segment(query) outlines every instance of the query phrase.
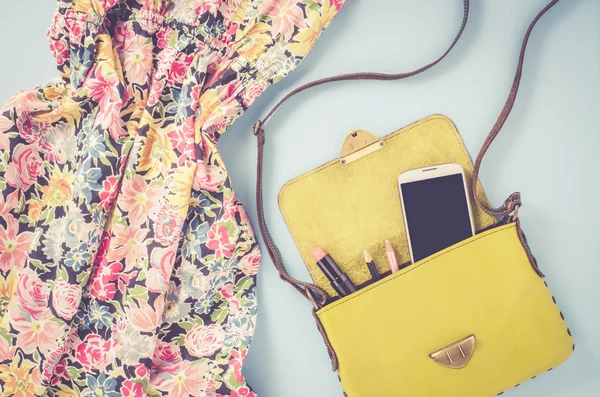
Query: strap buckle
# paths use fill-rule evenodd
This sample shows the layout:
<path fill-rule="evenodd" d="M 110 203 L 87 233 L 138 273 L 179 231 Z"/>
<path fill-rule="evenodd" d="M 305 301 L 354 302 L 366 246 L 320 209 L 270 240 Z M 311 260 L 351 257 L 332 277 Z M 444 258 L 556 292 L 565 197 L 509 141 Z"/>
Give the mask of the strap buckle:
<path fill-rule="evenodd" d="M 263 124 L 261 120 L 258 120 L 253 126 L 253 131 L 255 136 L 257 136 L 259 134 L 262 129 L 262 124 Z"/>
<path fill-rule="evenodd" d="M 511 214 L 510 220 L 511 222 L 515 222 L 518 218 L 519 209 L 521 206 L 521 204 L 516 204 L 512 216 Z"/>

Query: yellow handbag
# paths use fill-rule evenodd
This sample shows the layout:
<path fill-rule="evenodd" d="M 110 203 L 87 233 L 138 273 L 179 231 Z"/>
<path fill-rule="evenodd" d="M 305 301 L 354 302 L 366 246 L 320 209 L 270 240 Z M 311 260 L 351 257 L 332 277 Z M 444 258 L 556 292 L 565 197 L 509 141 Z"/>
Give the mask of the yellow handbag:
<path fill-rule="evenodd" d="M 501 115 L 483 145 L 473 165 L 456 129 L 448 118 L 438 115 L 428 117 L 380 139 L 365 131 L 353 131 L 345 139 L 340 157 L 290 181 L 281 190 L 279 197 L 280 210 L 315 284 L 295 280 L 287 273 L 280 253 L 267 229 L 262 206 L 263 125 L 273 112 L 255 126 L 259 152 L 257 199 L 260 229 L 268 251 L 283 280 L 287 281 L 313 304 L 315 319 L 332 359 L 333 369 L 338 371 L 344 392 L 349 397 L 484 397 L 493 396 L 557 366 L 568 358 L 574 348 L 572 336 L 528 246 L 517 215 L 521 202 L 519 193 L 513 193 L 500 208 L 491 208 L 477 177 L 483 156 L 503 125 L 514 103 L 520 79 L 526 44 L 533 27 L 539 18 L 559 0 L 554 0 L 536 16 L 525 35 L 513 87 Z M 384 239 L 390 239 L 399 257 L 408 260 L 409 256 L 397 186 L 397 176 L 406 170 L 449 162 L 460 164 L 465 170 L 470 186 L 474 222 L 478 231 L 474 236 L 413 264 L 407 262 L 394 275 L 382 267 L 377 270 L 385 277 L 372 283 L 359 253 L 366 249 L 372 253 L 375 263 L 385 264 Z M 325 248 L 359 289 L 350 295 L 340 298 L 314 263 L 309 251 L 315 245 Z M 294 91 L 275 106 L 275 110 L 288 98 L 298 92 L 324 82 L 363 78 L 382 79 L 399 79 L 418 73 L 436 64 L 449 52 L 459 38 L 466 23 L 469 2 L 465 0 L 465 15 L 459 33 L 446 53 L 434 62 L 414 72 L 394 75 L 350 74 L 310 83 Z"/>

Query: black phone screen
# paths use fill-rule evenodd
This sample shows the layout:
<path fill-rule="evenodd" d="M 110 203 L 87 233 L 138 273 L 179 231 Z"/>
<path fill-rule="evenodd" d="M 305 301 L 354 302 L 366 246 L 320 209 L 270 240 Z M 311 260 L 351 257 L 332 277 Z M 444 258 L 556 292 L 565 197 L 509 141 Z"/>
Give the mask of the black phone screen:
<path fill-rule="evenodd" d="M 468 206 L 463 178 L 461 174 L 452 175 L 405 183 L 400 184 L 413 257 L 415 262 L 431 255 L 472 236 L 472 231 Z"/>

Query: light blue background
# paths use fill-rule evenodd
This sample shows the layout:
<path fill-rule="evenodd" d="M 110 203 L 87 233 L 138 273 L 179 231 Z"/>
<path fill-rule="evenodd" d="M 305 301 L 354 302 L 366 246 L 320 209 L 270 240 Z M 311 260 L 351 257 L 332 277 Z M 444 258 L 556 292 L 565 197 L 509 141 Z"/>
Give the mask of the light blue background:
<path fill-rule="evenodd" d="M 563 0 L 536 26 L 527 55 L 524 76 L 515 109 L 485 161 L 481 179 L 493 204 L 500 204 L 507 194 L 517 189 L 522 192 L 525 205 L 520 215 L 531 245 L 575 337 L 578 349 L 568 361 L 557 369 L 504 394 L 508 397 L 540 396 L 551 397 L 600 397 L 600 177 L 600 130 L 597 118 L 600 108 L 600 2 L 596 0 Z M 469 24 L 459 44 L 444 62 L 425 74 L 400 82 L 351 82 L 314 89 L 289 102 L 267 125 L 265 209 L 274 235 L 294 276 L 309 278 L 276 206 L 277 191 L 286 181 L 337 156 L 346 132 L 361 127 L 382 136 L 432 113 L 447 114 L 456 124 L 473 156 L 498 115 L 508 93 L 522 36 L 529 22 L 548 0 L 473 0 Z M 288 90 L 304 82 L 336 73 L 369 70 L 392 72 L 412 70 L 439 56 L 454 35 L 462 13 L 462 1 L 434 0 L 350 0 L 306 60 L 284 81 L 270 88 L 222 138 L 220 148 L 237 192 L 256 224 L 254 192 L 255 172 L 255 145 L 251 125 Z M 318 397 L 341 396 L 340 387 L 310 313 L 310 305 L 291 288 L 280 281 L 266 253 L 259 276 L 260 312 L 256 334 L 244 373 L 261 397 Z M 13 92 L 43 83 L 57 75 L 44 36 L 54 8 L 54 1 L 4 0 L 0 1 L 0 102 L 4 102 Z"/>

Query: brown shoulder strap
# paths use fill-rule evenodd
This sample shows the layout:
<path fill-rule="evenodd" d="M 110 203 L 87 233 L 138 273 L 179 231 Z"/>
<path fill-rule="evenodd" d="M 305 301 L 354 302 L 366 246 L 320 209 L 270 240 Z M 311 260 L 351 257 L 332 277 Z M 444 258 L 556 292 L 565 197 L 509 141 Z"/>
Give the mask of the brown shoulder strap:
<path fill-rule="evenodd" d="M 295 95 L 312 87 L 333 82 L 352 80 L 398 80 L 418 74 L 425 71 L 439 63 L 454 47 L 463 33 L 467 22 L 469 10 L 469 0 L 464 0 L 464 12 L 463 19 L 457 34 L 447 50 L 436 60 L 416 70 L 404 73 L 390 74 L 367 72 L 343 74 L 312 81 L 293 90 L 279 101 L 267 114 L 263 119 L 258 121 L 254 126 L 254 133 L 257 137 L 258 155 L 256 197 L 260 231 L 269 254 L 282 279 L 290 284 L 317 307 L 324 304 L 327 296 L 324 291 L 315 285 L 298 280 L 290 276 L 285 267 L 279 250 L 274 242 L 266 224 L 264 212 L 262 188 L 263 180 L 263 149 L 265 142 L 265 135 L 263 126 L 283 103 Z M 545 13 L 560 0 L 552 0 L 534 19 L 530 25 L 523 40 L 515 78 L 509 95 L 505 105 L 498 119 L 484 142 L 476 159 L 474 167 L 473 178 L 477 178 L 483 157 L 505 122 L 514 104 L 521 77 L 525 51 L 529 37 L 534 26 L 544 13 Z M 491 208 L 477 198 L 475 191 L 475 184 L 473 184 L 473 194 L 477 199 L 477 204 L 487 213 L 496 216 L 505 216 L 510 214 L 521 204 L 519 192 L 513 193 L 500 208 Z"/>
<path fill-rule="evenodd" d="M 531 34 L 534 27 L 540 18 L 560 0 L 553 0 L 543 8 L 530 23 L 522 42 L 516 72 L 510 92 L 500 115 L 482 145 L 475 161 L 472 179 L 477 181 L 482 161 L 484 156 L 506 121 L 513 107 L 519 87 L 521 78 L 526 48 Z M 476 193 L 476 184 L 472 183 L 472 193 L 476 200 L 479 207 L 488 214 L 499 217 L 506 216 L 517 210 L 522 205 L 519 191 L 512 193 L 505 201 L 502 206 L 495 208 L 491 208 L 486 203 L 482 202 Z"/>

